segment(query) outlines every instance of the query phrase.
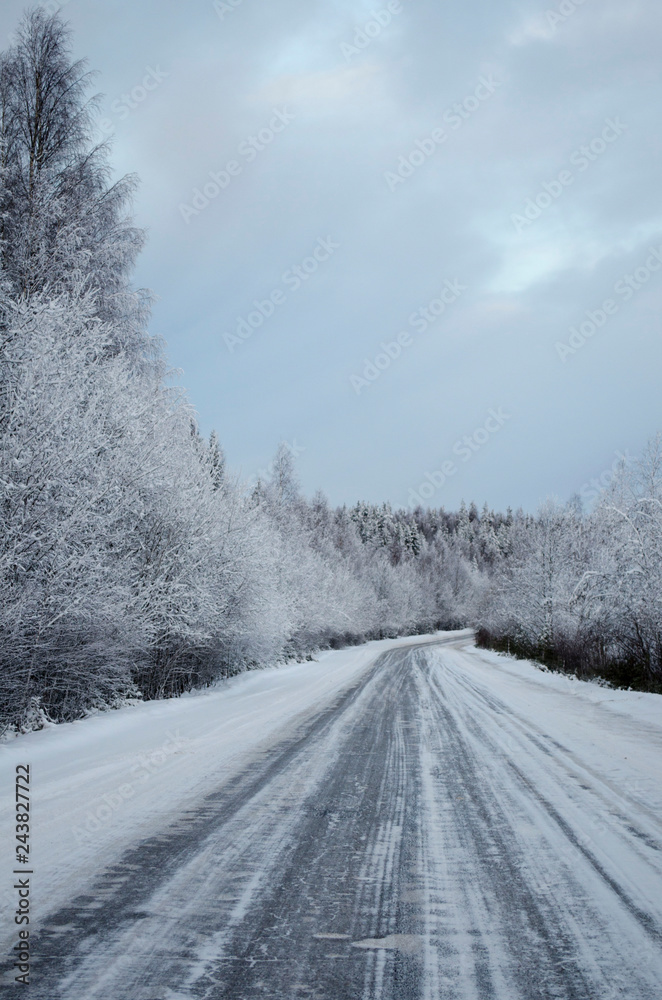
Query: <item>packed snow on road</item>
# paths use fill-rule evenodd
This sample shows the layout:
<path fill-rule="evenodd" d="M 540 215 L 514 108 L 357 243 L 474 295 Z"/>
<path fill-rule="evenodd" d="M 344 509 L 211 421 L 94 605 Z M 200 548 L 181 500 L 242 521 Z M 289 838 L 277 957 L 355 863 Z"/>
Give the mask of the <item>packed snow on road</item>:
<path fill-rule="evenodd" d="M 389 998 L 548 998 L 655 1000 L 662 980 L 662 788 L 658 779 L 662 746 L 662 700 L 657 695 L 615 690 L 544 671 L 530 663 L 477 649 L 466 632 L 378 642 L 320 655 L 317 660 L 248 673 L 200 694 L 138 705 L 17 738 L 1 749 L 5 772 L 29 762 L 32 773 L 34 861 L 32 994 L 39 998 L 163 1000 L 270 997 Z M 10 842 L 9 799 L 3 802 L 3 843 Z"/>

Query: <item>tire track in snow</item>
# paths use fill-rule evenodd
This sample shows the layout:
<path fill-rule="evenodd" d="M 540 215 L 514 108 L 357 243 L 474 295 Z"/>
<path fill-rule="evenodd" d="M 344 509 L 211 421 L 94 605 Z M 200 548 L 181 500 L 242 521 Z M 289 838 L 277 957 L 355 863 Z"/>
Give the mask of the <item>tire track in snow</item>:
<path fill-rule="evenodd" d="M 161 937 L 168 938 L 168 952 L 179 946 L 187 954 L 197 941 L 210 937 L 194 915 L 186 930 L 187 911 L 168 905 L 174 882 L 184 881 L 186 898 L 194 899 L 205 887 L 215 846 L 227 844 L 222 870 L 227 886 L 219 891 L 221 906 L 215 916 L 223 927 L 231 920 L 233 902 L 240 913 L 251 893 L 256 891 L 257 866 L 243 858 L 245 837 L 256 854 L 275 859 L 279 837 L 283 836 L 283 823 L 294 831 L 294 807 L 301 804 L 301 794 L 334 763 L 334 741 L 347 723 L 345 716 L 355 714 L 366 686 L 379 668 L 379 660 L 361 683 L 346 692 L 302 733 L 273 749 L 273 755 L 253 762 L 246 771 L 178 820 L 173 827 L 129 852 L 121 862 L 105 872 L 92 893 L 72 900 L 72 905 L 49 918 L 36 944 L 33 995 L 51 998 L 109 996 L 105 984 L 96 985 L 100 966 L 123 968 L 142 961 L 140 953 Z M 317 773 L 312 774 L 308 762 L 310 745 L 326 739 L 325 752 L 316 756 Z M 286 785 L 277 804 L 268 801 L 278 780 Z M 62 949 L 64 940 L 75 940 L 76 949 Z M 146 927 L 150 919 L 158 924 L 153 932 Z M 149 906 L 157 910 L 155 918 Z M 153 997 L 149 987 L 145 995 Z M 242 865 L 248 870 L 243 877 Z"/>
<path fill-rule="evenodd" d="M 291 954 L 303 940 L 314 953 L 329 951 L 328 938 L 311 935 L 318 922 L 323 936 L 338 909 L 345 913 L 348 995 L 382 996 L 380 984 L 397 957 L 388 960 L 369 942 L 382 933 L 399 864 L 398 854 L 408 770 L 401 743 L 391 740 L 402 680 L 407 678 L 406 655 L 398 649 L 383 655 L 356 688 L 346 694 L 299 737 L 275 749 L 266 761 L 257 761 L 248 771 L 160 837 L 151 839 L 110 870 L 93 893 L 50 919 L 36 947 L 41 960 L 35 965 L 35 996 L 87 1000 L 102 997 L 161 1000 L 177 997 L 287 995 L 292 969 Z M 325 880 L 329 885 L 330 910 L 323 907 L 316 919 L 317 896 Z M 401 794 L 392 796 L 391 781 L 398 773 Z M 65 937 L 78 946 L 65 950 L 60 946 Z M 338 963 L 333 961 L 328 969 L 335 982 Z M 276 969 L 286 977 L 282 985 L 277 985 Z M 269 991 L 261 977 L 268 968 Z M 361 893 L 346 891 L 357 884 Z M 317 843 L 328 844 L 320 854 Z"/>
<path fill-rule="evenodd" d="M 439 810 L 440 849 L 454 845 L 463 870 L 462 885 L 456 888 L 455 908 L 461 911 L 463 899 L 482 946 L 495 937 L 500 943 L 485 964 L 485 971 L 497 970 L 499 977 L 507 976 L 506 984 L 481 980 L 479 957 L 463 978 L 467 996 L 603 998 L 627 996 L 631 1000 L 653 1000 L 658 996 L 662 964 L 658 945 L 644 939 L 643 925 L 656 935 L 659 919 L 633 904 L 620 881 L 604 872 L 581 841 L 591 817 L 569 807 L 564 774 L 551 772 L 549 751 L 521 736 L 518 747 L 509 735 L 504 749 L 503 734 L 511 711 L 502 701 L 487 710 L 479 692 L 469 686 L 463 653 L 432 653 L 421 670 L 437 696 L 429 698 L 430 731 L 437 744 L 429 765 L 439 769 L 440 759 L 451 758 L 433 794 L 433 807 Z M 657 868 L 648 868 L 647 875 L 659 893 L 662 883 Z M 443 817 L 443 803 L 457 801 L 450 819 Z M 463 925 L 461 916 L 456 912 L 454 931 Z M 434 815 L 426 823 L 431 831 L 435 826 Z M 467 988 L 473 975 L 475 992 Z"/>
<path fill-rule="evenodd" d="M 662 822 L 645 804 L 629 796 L 599 775 L 575 754 L 513 711 L 502 701 L 482 690 L 456 670 L 452 681 L 463 693 L 456 706 L 469 730 L 491 746 L 492 752 L 503 755 L 503 736 L 507 737 L 508 752 L 503 759 L 531 797 L 537 799 L 562 832 L 573 851 L 579 851 L 622 902 L 657 946 L 662 945 L 662 921 L 646 910 L 647 900 L 635 901 L 616 875 L 607 871 L 608 855 L 601 862 L 596 855 L 600 845 L 595 841 L 598 831 L 608 832 L 619 840 L 621 849 L 610 854 L 620 856 L 624 849 L 630 856 L 627 869 L 645 871 L 640 886 L 652 879 L 658 886 L 662 878 Z M 532 743 L 544 756 L 536 755 L 546 774 L 542 779 L 539 768 L 533 781 L 512 758 L 515 754 L 520 761 L 533 758 L 524 740 Z M 540 791 L 549 778 L 551 767 L 557 768 L 552 787 L 558 799 L 561 790 L 565 817 Z M 569 817 L 576 817 L 578 803 L 582 812 L 577 830 L 573 830 Z M 499 718 L 499 732 L 489 725 L 496 713 Z M 446 664 L 451 666 L 453 658 L 446 655 Z M 516 754 L 518 739 L 520 752 Z M 570 782 L 579 787 L 575 791 Z"/>
<path fill-rule="evenodd" d="M 581 849 L 586 816 L 568 791 L 562 746 L 470 676 L 473 651 L 422 643 L 384 653 L 357 684 L 290 738 L 249 761 L 243 773 L 105 872 L 95 891 L 49 919 L 37 944 L 31 996 L 42 1000 L 366 1000 L 659 1000 L 660 954 L 622 898 L 631 894 L 642 913 L 648 913 L 629 881 L 639 884 L 644 860 L 656 852 L 639 844 L 626 857 L 627 874 L 611 871 L 606 881 Z M 649 890 L 662 889 L 659 871 L 652 865 Z"/>

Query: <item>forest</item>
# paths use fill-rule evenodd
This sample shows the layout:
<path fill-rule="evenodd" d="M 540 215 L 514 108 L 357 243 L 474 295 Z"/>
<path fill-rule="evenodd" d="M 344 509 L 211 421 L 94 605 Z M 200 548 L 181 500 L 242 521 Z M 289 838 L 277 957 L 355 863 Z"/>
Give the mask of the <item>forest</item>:
<path fill-rule="evenodd" d="M 50 721 L 68 721 L 133 700 L 169 697 L 249 668 L 312 655 L 320 649 L 443 628 L 474 627 L 480 643 L 576 674 L 655 691 L 662 691 L 662 441 L 655 437 L 637 461 L 624 462 L 587 511 L 579 501 L 548 501 L 534 514 L 462 505 L 457 512 L 364 503 L 334 509 L 323 495 L 303 496 L 289 447 L 281 445 L 265 479 L 247 486 L 228 469 L 218 435 L 202 436 L 195 410 L 183 391 L 173 387 L 163 345 L 148 333 L 150 294 L 132 286 L 133 268 L 145 238 L 130 217 L 135 176 L 112 183 L 108 143 L 96 139 L 97 98 L 89 97 L 92 79 L 84 63 L 72 61 L 68 30 L 59 17 L 39 8 L 24 17 L 14 43 L 0 58 L 0 573 L 0 731 L 25 731 Z"/>

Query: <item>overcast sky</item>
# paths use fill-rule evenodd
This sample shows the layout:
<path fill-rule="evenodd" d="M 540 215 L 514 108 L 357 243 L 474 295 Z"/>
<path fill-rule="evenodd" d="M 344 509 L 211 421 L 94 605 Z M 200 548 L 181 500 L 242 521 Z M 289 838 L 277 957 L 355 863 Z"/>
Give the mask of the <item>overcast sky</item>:
<path fill-rule="evenodd" d="M 532 508 L 549 494 L 565 499 L 610 468 L 617 452 L 634 453 L 661 427 L 662 222 L 660 65 L 662 10 L 657 0 L 386 0 L 195 0 L 70 0 L 62 8 L 73 29 L 74 53 L 88 58 L 105 97 L 100 132 L 113 136 L 116 170 L 141 175 L 135 217 L 150 233 L 136 279 L 158 295 L 150 330 L 166 339 L 170 364 L 180 369 L 205 433 L 216 427 L 232 466 L 248 479 L 267 467 L 279 440 L 294 448 L 305 492 L 321 487 L 335 503 L 367 499 L 405 505 L 420 495 L 429 505 L 455 507 L 461 499 Z M 6 45 L 25 5 L 17 0 L 2 0 L 0 27 Z"/>

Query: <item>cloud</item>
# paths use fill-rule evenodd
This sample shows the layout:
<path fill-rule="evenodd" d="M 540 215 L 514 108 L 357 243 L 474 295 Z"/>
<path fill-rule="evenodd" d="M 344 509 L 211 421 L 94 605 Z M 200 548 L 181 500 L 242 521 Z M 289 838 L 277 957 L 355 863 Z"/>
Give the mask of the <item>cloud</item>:
<path fill-rule="evenodd" d="M 144 177 L 136 217 L 151 233 L 136 279 L 159 293 L 152 327 L 168 341 L 171 362 L 182 367 L 205 430 L 218 428 L 232 463 L 245 468 L 265 467 L 279 439 L 302 441 L 301 472 L 307 489 L 325 488 L 336 502 L 365 497 L 406 503 L 406 489 L 493 405 L 512 406 L 508 429 L 439 500 L 448 507 L 471 494 L 494 503 L 533 504 L 548 491 L 568 496 L 584 482 L 600 455 L 643 442 L 659 418 L 659 385 L 649 376 L 662 365 L 662 283 L 653 281 L 565 368 L 558 365 L 553 346 L 586 311 L 595 308 L 659 232 L 662 213 L 659 167 L 662 108 L 658 50 L 662 8 L 646 0 L 586 0 L 561 22 L 550 23 L 546 11 L 560 11 L 564 0 L 519 0 L 514 4 L 427 0 L 410 3 L 349 62 L 340 49 L 383 3 L 244 0 L 221 22 L 211 5 L 69 1 L 76 51 L 101 70 L 100 86 L 112 99 L 140 82 L 148 65 L 161 65 L 170 77 L 114 128 L 117 170 L 136 170 Z M 409 315 L 433 299 L 446 279 L 468 285 L 458 306 L 404 352 L 367 394 L 352 394 L 348 376 L 408 325 Z M 231 357 L 221 334 L 278 287 L 283 273 L 329 236 L 341 244 L 332 261 Z M 281 106 L 298 117 L 187 227 L 177 207 L 236 155 L 241 142 L 264 126 Z M 520 233 L 511 221 L 569 166 L 571 155 L 619 115 L 629 128 Z M 392 192 L 383 177 L 440 126 L 449 136 Z M 445 115 L 474 92 L 482 74 L 501 82 L 494 95 L 454 128 Z M 8 0 L 0 13 L 0 29 L 11 31 L 22 3 Z M 577 484 L 568 470 L 587 468 Z"/>
<path fill-rule="evenodd" d="M 509 44 L 516 47 L 520 47 L 534 42 L 547 42 L 554 38 L 556 34 L 556 30 L 544 17 L 544 15 L 537 15 L 533 17 L 528 17 L 522 22 L 512 29 L 508 30 L 506 37 Z"/>
<path fill-rule="evenodd" d="M 366 102 L 380 100 L 385 96 L 384 80 L 378 66 L 370 61 L 358 66 L 342 65 L 326 71 L 282 74 L 274 78 L 255 95 L 254 101 L 270 104 L 291 103 L 307 113 L 353 113 L 348 104 L 360 104 L 364 110 Z"/>

